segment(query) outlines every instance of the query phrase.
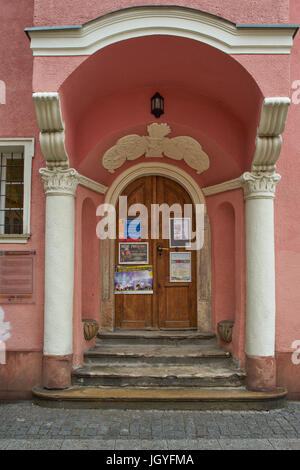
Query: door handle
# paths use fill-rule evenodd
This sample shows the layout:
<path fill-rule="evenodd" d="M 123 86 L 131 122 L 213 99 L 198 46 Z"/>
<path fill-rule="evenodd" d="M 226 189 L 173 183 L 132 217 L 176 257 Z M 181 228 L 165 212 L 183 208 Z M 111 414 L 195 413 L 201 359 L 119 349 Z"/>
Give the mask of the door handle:
<path fill-rule="evenodd" d="M 170 250 L 167 248 L 165 248 L 160 245 L 158 245 L 157 248 L 158 253 L 161 255 L 163 250 L 166 251 Z"/>

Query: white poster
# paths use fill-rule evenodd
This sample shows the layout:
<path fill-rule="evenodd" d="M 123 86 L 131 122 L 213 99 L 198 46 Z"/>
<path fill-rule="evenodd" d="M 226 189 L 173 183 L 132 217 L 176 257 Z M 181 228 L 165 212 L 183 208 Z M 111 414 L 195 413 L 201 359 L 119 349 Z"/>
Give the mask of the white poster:
<path fill-rule="evenodd" d="M 187 248 L 191 246 L 191 218 L 170 218 L 170 248 L 181 247 L 185 247 Z"/>
<path fill-rule="evenodd" d="M 170 252 L 170 282 L 191 282 L 191 252 Z"/>
<path fill-rule="evenodd" d="M 175 220 L 174 218 L 174 240 L 189 240 L 189 219 L 180 218 L 176 218 Z"/>

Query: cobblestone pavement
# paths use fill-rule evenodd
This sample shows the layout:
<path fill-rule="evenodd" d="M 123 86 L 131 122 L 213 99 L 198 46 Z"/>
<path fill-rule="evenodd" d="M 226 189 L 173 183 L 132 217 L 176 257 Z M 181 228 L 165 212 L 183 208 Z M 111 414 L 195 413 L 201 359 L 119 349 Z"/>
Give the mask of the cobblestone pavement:
<path fill-rule="evenodd" d="M 153 449 L 157 450 L 180 449 L 184 450 L 201 449 L 300 449 L 300 402 L 289 402 L 286 408 L 267 412 L 243 411 L 206 411 L 112 410 L 56 409 L 39 407 L 29 402 L 20 403 L 0 403 L 0 449 L 106 449 L 111 450 L 132 449 Z"/>

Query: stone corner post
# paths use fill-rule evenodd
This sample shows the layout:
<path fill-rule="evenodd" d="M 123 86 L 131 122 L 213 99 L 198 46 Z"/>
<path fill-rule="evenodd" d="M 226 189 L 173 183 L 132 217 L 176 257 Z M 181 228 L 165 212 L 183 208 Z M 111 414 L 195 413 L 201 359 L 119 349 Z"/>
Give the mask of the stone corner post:
<path fill-rule="evenodd" d="M 44 317 L 43 386 L 49 389 L 63 389 L 71 386 L 71 378 L 73 343 L 73 304 L 74 270 L 74 202 L 78 181 L 78 174 L 76 170 L 55 168 L 51 170 L 42 167 L 40 172 L 44 185 L 46 196 L 46 224 L 45 247 L 45 294 Z"/>
<path fill-rule="evenodd" d="M 270 391 L 276 388 L 275 334 L 275 261 L 274 238 L 274 201 L 276 185 L 280 181 L 280 176 L 274 172 L 247 172 L 242 175 L 241 180 L 243 185 L 246 205 L 246 285 L 247 289 L 246 300 L 246 353 L 247 389 L 255 391 Z"/>

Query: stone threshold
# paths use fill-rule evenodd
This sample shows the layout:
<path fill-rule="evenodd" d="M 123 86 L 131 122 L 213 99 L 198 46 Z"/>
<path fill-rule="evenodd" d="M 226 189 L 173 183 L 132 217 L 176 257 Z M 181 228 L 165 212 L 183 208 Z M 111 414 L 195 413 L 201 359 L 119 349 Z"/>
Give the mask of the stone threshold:
<path fill-rule="evenodd" d="M 128 388 L 124 389 L 118 388 L 76 386 L 63 390 L 48 390 L 38 387 L 33 388 L 33 394 L 37 404 L 43 406 L 67 408 L 111 408 L 134 409 L 185 409 L 222 410 L 226 409 L 237 410 L 268 410 L 284 407 L 287 390 L 280 388 L 272 392 L 250 392 L 243 387 L 237 388 L 216 388 L 212 389 L 206 388 Z"/>
<path fill-rule="evenodd" d="M 138 330 L 134 329 L 115 329 L 114 331 L 102 330 L 97 334 L 97 338 L 101 339 L 104 338 L 113 338 L 139 337 L 150 338 L 148 339 L 157 338 L 169 338 L 174 339 L 179 338 L 189 338 L 208 339 L 215 338 L 216 334 L 210 331 L 206 332 L 200 332 L 195 329 L 142 329 Z"/>

